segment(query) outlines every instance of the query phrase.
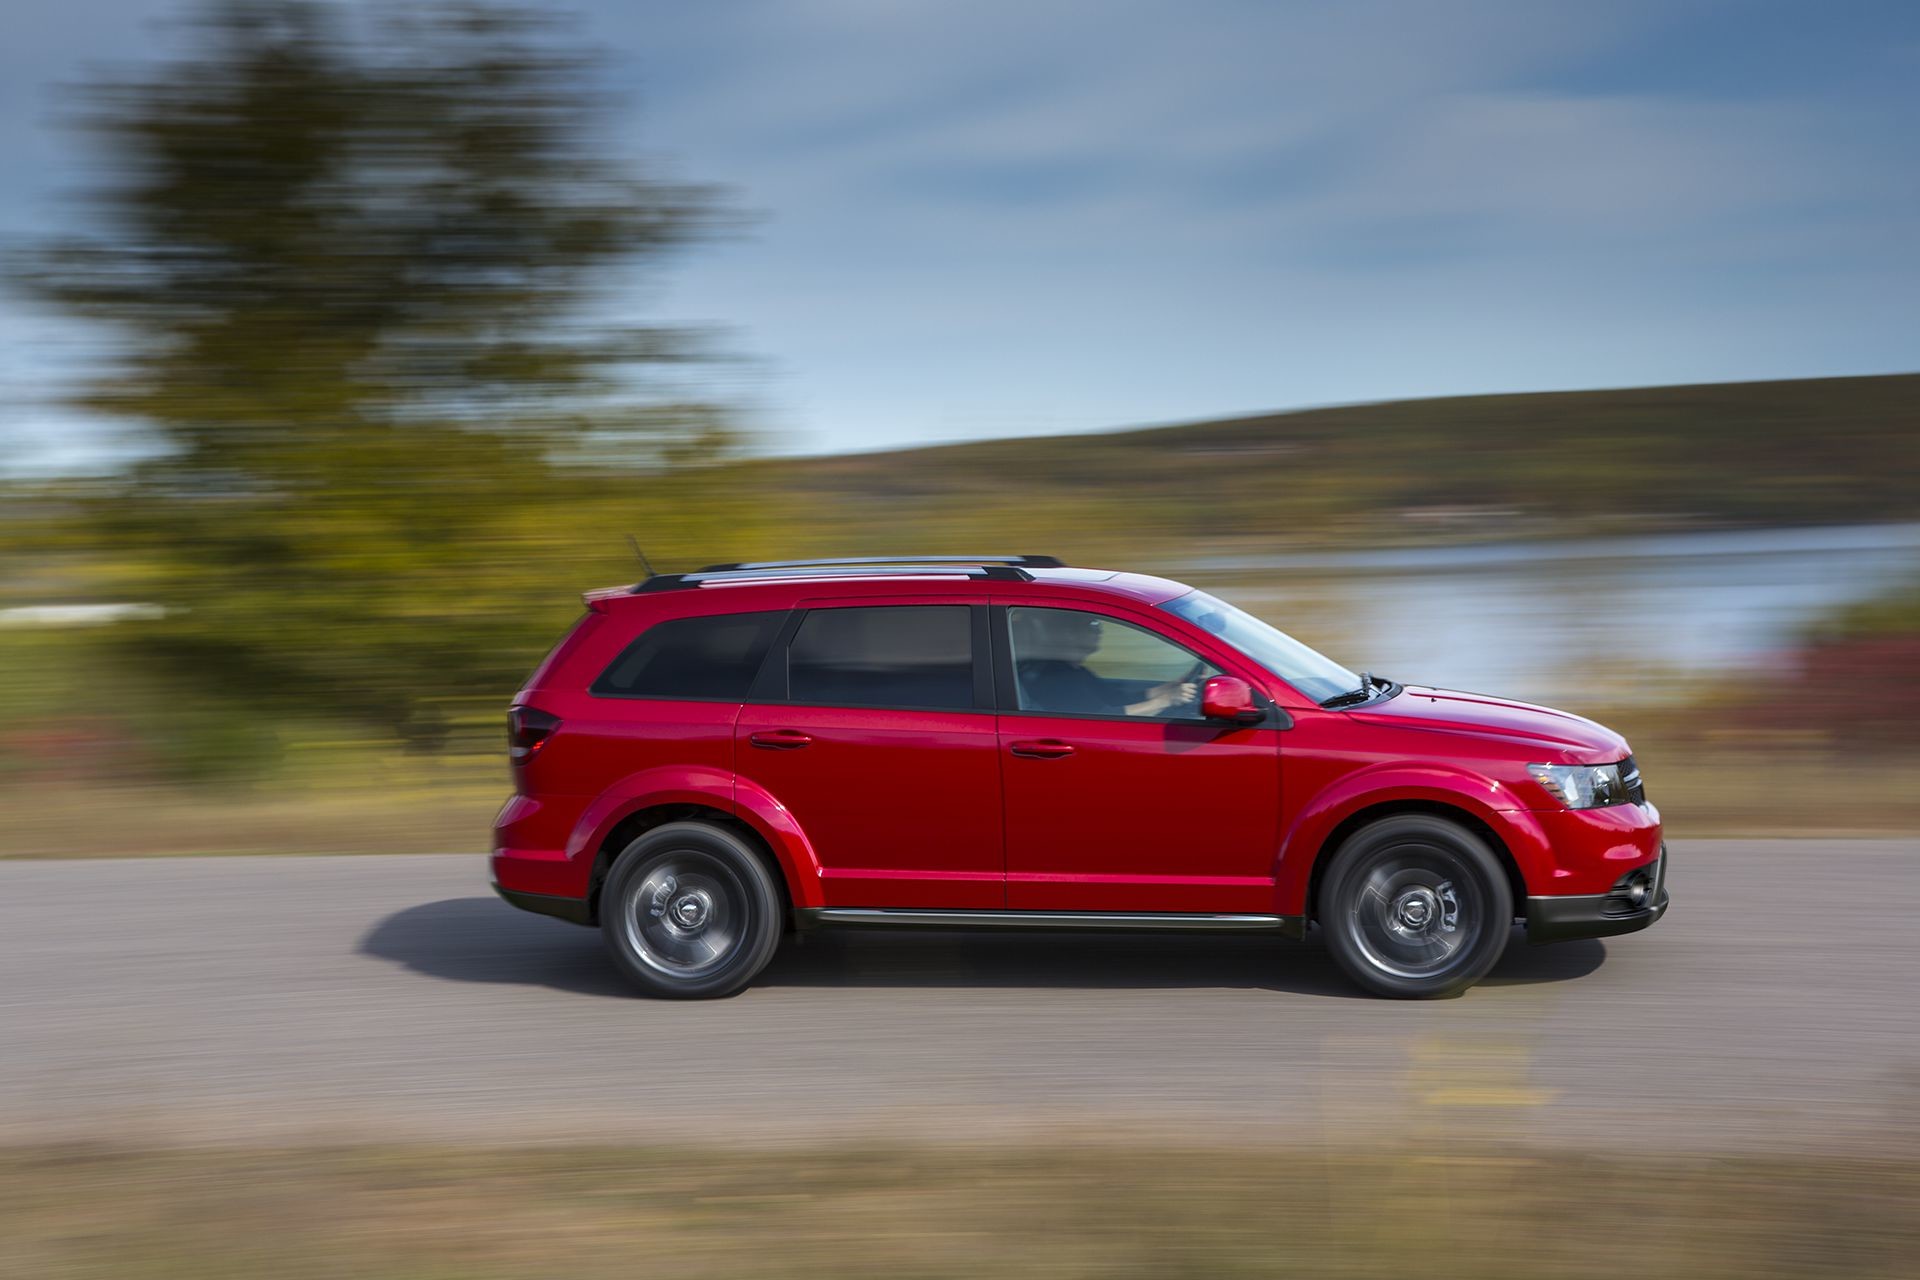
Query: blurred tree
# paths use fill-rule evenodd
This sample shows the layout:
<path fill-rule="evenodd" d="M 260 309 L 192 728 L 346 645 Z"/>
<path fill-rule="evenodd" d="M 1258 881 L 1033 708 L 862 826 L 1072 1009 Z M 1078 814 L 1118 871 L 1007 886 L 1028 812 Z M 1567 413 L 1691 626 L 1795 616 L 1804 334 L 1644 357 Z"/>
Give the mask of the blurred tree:
<path fill-rule="evenodd" d="M 122 556 L 137 558 L 142 597 L 167 606 L 164 621 L 127 631 L 130 648 L 209 697 L 348 716 L 431 741 L 446 696 L 508 693 L 577 603 L 579 565 L 568 566 L 588 538 L 611 553 L 633 520 L 657 521 L 679 485 L 729 448 L 725 418 L 676 394 L 662 367 L 695 357 L 688 335 L 609 320 L 629 297 L 630 271 L 713 225 L 719 208 L 710 190 L 646 178 L 622 161 L 595 57 L 565 42 L 552 16 L 477 6 L 339 6 L 309 0 L 237 0 L 204 9 L 190 25 L 194 53 L 156 69 L 92 84 L 78 122 L 106 162 L 100 182 L 82 196 L 78 233 L 33 246 L 18 276 L 44 300 L 106 324 L 117 339 L 113 361 L 85 388 L 81 403 L 144 423 L 164 446 L 110 500 L 94 505 L 96 527 Z M 648 475 L 652 516 L 635 515 L 636 472 Z"/>

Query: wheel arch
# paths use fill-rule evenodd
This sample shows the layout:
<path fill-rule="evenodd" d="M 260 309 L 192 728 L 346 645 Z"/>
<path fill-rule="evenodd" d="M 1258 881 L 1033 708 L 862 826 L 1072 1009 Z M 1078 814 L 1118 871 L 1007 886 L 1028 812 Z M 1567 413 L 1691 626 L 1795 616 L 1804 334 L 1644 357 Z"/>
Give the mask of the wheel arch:
<path fill-rule="evenodd" d="M 755 833 L 761 844 L 774 858 L 781 873 L 790 906 L 797 909 L 816 908 L 826 905 L 821 864 L 808 837 L 799 825 L 792 811 L 764 786 L 745 778 L 739 778 L 735 785 L 733 811 L 737 819 Z"/>
<path fill-rule="evenodd" d="M 706 804 L 682 802 L 653 805 L 628 813 L 608 829 L 595 852 L 589 876 L 588 901 L 589 922 L 598 925 L 600 896 L 607 875 L 615 859 L 632 842 L 649 831 L 669 823 L 687 821 L 704 823 L 722 829 L 739 838 L 763 863 L 780 891 L 785 919 L 790 930 L 794 916 L 792 891 L 778 857 L 758 831 L 737 815 Z"/>
<path fill-rule="evenodd" d="M 1406 815 L 1430 816 L 1453 822 L 1485 841 L 1506 873 L 1514 903 L 1518 906 L 1526 901 L 1527 891 L 1525 878 L 1505 838 L 1482 816 L 1461 805 L 1433 798 L 1401 798 L 1369 804 L 1349 814 L 1334 825 L 1317 846 L 1306 888 L 1303 911 L 1308 920 L 1316 918 L 1321 883 L 1334 855 L 1349 838 L 1362 829 L 1384 819 Z"/>

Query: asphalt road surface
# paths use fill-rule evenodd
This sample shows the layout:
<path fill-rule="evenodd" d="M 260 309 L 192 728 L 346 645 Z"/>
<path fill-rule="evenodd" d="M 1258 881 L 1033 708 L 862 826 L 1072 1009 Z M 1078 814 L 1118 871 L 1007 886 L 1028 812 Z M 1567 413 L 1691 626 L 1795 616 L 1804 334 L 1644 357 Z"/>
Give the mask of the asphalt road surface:
<path fill-rule="evenodd" d="M 1920 841 L 1728 841 L 1675 842 L 1667 920 L 1639 936 L 1534 949 L 1516 940 L 1492 978 L 1457 1000 L 1420 1004 L 1366 999 L 1344 985 L 1318 942 L 1164 936 L 842 933 L 787 946 L 749 992 L 718 1003 L 657 1002 L 629 994 L 609 968 L 596 932 L 511 910 L 492 896 L 481 857 L 224 858 L 0 863 L 0 1141 L 227 1142 L 389 1140 L 806 1143 L 822 1140 L 1154 1139 L 1185 1143 L 1387 1141 L 1418 1153 L 1482 1139 L 1684 1151 L 1909 1147 L 1920 1132 Z"/>

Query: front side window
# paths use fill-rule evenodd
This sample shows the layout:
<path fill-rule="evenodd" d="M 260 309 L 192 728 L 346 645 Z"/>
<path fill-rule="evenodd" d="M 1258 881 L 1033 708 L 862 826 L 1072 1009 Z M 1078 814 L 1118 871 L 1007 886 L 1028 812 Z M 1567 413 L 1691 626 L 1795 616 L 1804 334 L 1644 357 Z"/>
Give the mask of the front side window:
<path fill-rule="evenodd" d="M 744 701 L 786 612 L 774 611 L 665 620 L 648 629 L 608 666 L 590 689 L 597 696 L 706 700 Z"/>
<path fill-rule="evenodd" d="M 788 651 L 788 700 L 816 705 L 968 710 L 974 709 L 974 669 L 971 609 L 964 605 L 829 608 L 809 611 L 794 636 Z"/>
<path fill-rule="evenodd" d="M 1139 626 L 1084 611 L 1052 608 L 1010 607 L 1007 613 L 1019 710 L 1057 714 L 1169 719 L 1199 719 L 1199 689 L 1206 679 L 1221 671 L 1182 647 Z"/>

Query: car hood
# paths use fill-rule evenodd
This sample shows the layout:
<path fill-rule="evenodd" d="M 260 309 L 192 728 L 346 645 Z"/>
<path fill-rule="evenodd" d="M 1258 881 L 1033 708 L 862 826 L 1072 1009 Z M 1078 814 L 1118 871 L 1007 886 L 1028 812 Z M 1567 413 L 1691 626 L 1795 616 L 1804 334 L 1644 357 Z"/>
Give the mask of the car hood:
<path fill-rule="evenodd" d="M 1408 685 L 1397 696 L 1350 712 L 1354 718 L 1385 726 L 1415 728 L 1501 738 L 1520 744 L 1558 749 L 1585 763 L 1603 763 L 1619 760 L 1628 754 L 1628 745 L 1620 735 L 1588 719 L 1545 707 L 1485 695 Z"/>

